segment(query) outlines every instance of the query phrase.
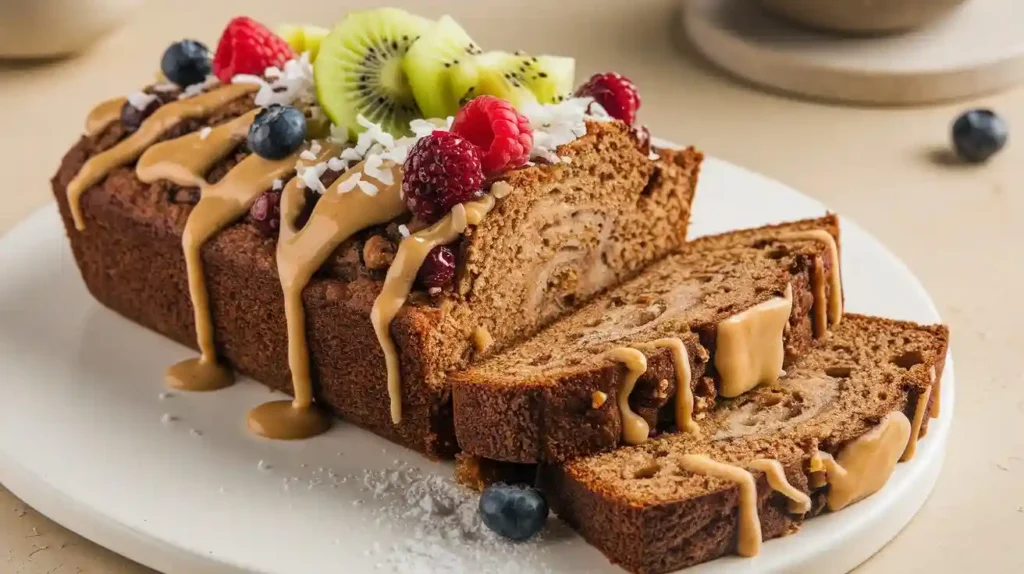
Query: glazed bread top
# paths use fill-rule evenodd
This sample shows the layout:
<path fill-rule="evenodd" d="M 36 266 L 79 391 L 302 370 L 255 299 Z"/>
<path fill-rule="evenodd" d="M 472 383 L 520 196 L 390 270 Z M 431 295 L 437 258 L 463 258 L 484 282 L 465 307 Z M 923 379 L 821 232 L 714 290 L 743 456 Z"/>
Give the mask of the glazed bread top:
<path fill-rule="evenodd" d="M 432 227 L 395 208 L 393 215 L 357 228 L 330 247 L 302 286 L 356 316 L 373 317 L 385 292 L 395 294 L 392 312 L 373 324 L 387 362 L 392 418 L 400 422 L 402 404 L 432 405 L 446 392 L 445 373 L 522 340 L 607 287 L 629 277 L 682 244 L 702 155 L 694 151 L 662 150 L 657 158 L 636 131 L 618 121 L 587 121 L 585 134 L 558 148 L 558 162 L 532 165 L 507 172 L 489 185 L 490 193 L 475 207 L 466 206 L 461 227 L 455 209 Z M 250 90 L 234 85 L 219 87 L 180 101 L 175 93 L 160 93 L 164 105 L 131 134 L 116 120 L 95 131 L 70 152 L 56 182 L 67 190 L 68 204 L 81 233 L 103 233 L 109 210 L 145 222 L 158 234 L 196 237 L 188 228 L 204 205 L 209 208 L 219 194 L 234 193 L 232 212 L 213 224 L 204 217 L 204 239 L 185 248 L 190 285 L 201 358 L 183 365 L 189 375 L 204 365 L 211 385 L 229 384 L 231 378 L 213 360 L 216 338 L 203 297 L 202 261 L 213 257 L 226 266 L 267 265 L 257 254 L 277 238 L 263 236 L 247 209 L 272 183 L 270 175 L 247 179 L 239 194 L 238 175 L 272 168 L 282 186 L 282 237 L 314 236 L 307 221 L 333 224 L 317 194 L 296 185 L 295 172 L 339 151 L 313 141 L 284 161 L 266 162 L 250 153 L 241 128 L 252 121 L 255 104 Z M 415 276 L 418 266 L 395 268 L 403 248 L 439 224 L 453 229 L 444 241 L 456 252 L 458 264 L 453 287 L 428 291 L 408 282 L 412 292 L 388 287 L 393 275 Z M 289 336 L 289 352 L 297 404 L 310 406 L 313 386 L 309 376 L 296 376 L 309 354 Z M 322 170 L 318 182 L 329 194 L 355 172 L 369 174 L 360 163 L 348 170 Z M 400 205 L 395 185 L 377 189 L 384 200 Z M 353 213 L 332 195 L 336 213 Z M 277 241 L 277 268 L 282 269 L 281 241 Z M 298 297 L 294 288 L 286 294 L 286 306 Z M 367 203 L 357 192 L 343 200 Z M 185 154 L 191 144 L 200 152 Z"/>

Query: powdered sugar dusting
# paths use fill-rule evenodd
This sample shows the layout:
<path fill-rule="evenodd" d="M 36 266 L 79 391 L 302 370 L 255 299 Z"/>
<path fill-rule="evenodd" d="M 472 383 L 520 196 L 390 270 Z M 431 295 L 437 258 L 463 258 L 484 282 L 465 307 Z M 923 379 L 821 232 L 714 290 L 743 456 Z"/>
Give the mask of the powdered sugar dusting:
<path fill-rule="evenodd" d="M 408 464 L 398 463 L 395 467 L 363 473 L 355 478 L 363 492 L 377 501 L 379 506 L 373 512 L 375 522 L 388 527 L 412 531 L 401 533 L 400 542 L 386 545 L 374 545 L 364 551 L 368 556 L 380 557 L 379 568 L 401 574 L 476 571 L 492 573 L 550 572 L 543 564 L 545 540 L 566 535 L 566 527 L 554 518 L 549 520 L 548 529 L 526 543 L 515 543 L 497 536 L 483 524 L 478 512 L 479 494 L 457 484 L 452 478 L 426 472 Z"/>

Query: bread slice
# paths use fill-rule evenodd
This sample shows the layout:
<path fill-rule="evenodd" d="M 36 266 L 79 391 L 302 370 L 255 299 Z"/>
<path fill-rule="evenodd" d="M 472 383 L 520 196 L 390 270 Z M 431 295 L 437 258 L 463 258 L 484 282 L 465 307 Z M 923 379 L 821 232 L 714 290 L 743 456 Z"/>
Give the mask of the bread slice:
<path fill-rule="evenodd" d="M 589 123 L 587 135 L 557 150 L 565 162 L 520 168 L 505 177 L 513 191 L 455 245 L 460 263 L 455 291 L 437 296 L 415 291 L 389 327 L 401 361 L 402 423 L 392 424 L 384 358 L 369 316 L 401 237 L 398 220 L 367 229 L 341 244 L 302 294 L 316 400 L 335 414 L 394 441 L 434 457 L 451 456 L 456 450 L 446 373 L 524 339 L 604 289 L 629 277 L 683 244 L 702 156 L 698 151 L 657 150 L 661 159 L 652 160 L 634 131 L 619 122 Z M 127 135 L 117 121 L 80 140 L 65 156 L 52 184 L 76 260 L 89 291 L 103 304 L 131 320 L 195 349 L 195 326 L 182 251 L 182 232 L 199 192 L 164 181 L 141 182 L 132 164 L 114 168 L 83 192 L 80 201 L 85 229 L 75 229 L 66 187 L 88 159 L 124 140 Z M 292 392 L 283 298 L 275 261 L 275 239 L 262 236 L 251 222 L 241 218 L 204 244 L 201 252 L 211 309 L 217 355 L 234 369 L 278 390 Z M 164 141 L 229 121 L 254 110 L 252 95 L 233 99 L 207 115 L 182 119 L 159 138 Z M 250 154 L 243 144 L 207 172 L 206 180 L 216 182 Z M 154 379 L 161 376 L 162 366 L 154 366 Z"/>
<path fill-rule="evenodd" d="M 693 425 L 684 419 L 684 425 L 674 425 L 679 405 L 699 412 L 712 408 L 723 381 L 716 360 L 736 354 L 735 350 L 716 355 L 719 326 L 728 319 L 744 317 L 778 301 L 791 289 L 791 310 L 782 317 L 774 334 L 748 341 L 751 352 L 766 344 L 780 350 L 784 340 L 785 364 L 790 364 L 811 346 L 815 319 L 837 321 L 826 313 L 830 299 L 841 302 L 841 286 L 824 279 L 837 272 L 839 231 L 837 217 L 830 215 L 822 218 L 745 230 L 694 240 L 681 251 L 650 267 L 637 278 L 613 290 L 519 346 L 451 376 L 457 438 L 464 453 L 498 461 L 518 463 L 557 462 L 614 448 L 632 425 L 645 425 L 651 429 Z M 629 391 L 630 372 L 608 353 L 631 347 L 641 348 L 642 353 L 631 351 L 636 360 L 646 360 L 646 368 Z M 780 363 L 768 367 L 766 381 L 778 377 Z M 674 339 L 676 348 L 644 345 Z M 675 383 L 688 375 L 692 399 L 685 395 L 688 386 Z M 686 361 L 679 358 L 679 342 L 685 349 Z M 628 396 L 628 410 L 617 403 Z M 812 230 L 830 241 L 808 236 Z"/>
<path fill-rule="evenodd" d="M 851 504 L 882 487 L 899 458 L 911 458 L 919 436 L 926 434 L 930 404 L 938 399 L 931 393 L 941 379 L 948 343 L 946 326 L 931 326 L 849 314 L 827 339 L 822 340 L 775 385 L 762 386 L 738 398 L 722 402 L 703 422 L 703 438 L 680 433 L 664 435 L 647 443 L 540 469 L 540 481 L 555 511 L 614 562 L 632 572 L 652 574 L 688 567 L 729 553 L 756 554 L 760 541 L 793 532 L 804 518 Z"/>

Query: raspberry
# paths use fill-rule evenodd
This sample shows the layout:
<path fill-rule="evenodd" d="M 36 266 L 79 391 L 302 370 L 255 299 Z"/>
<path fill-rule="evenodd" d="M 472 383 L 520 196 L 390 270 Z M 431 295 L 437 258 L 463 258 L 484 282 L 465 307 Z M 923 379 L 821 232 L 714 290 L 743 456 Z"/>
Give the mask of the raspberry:
<path fill-rule="evenodd" d="M 456 205 L 479 197 L 484 180 L 479 149 L 463 137 L 450 132 L 436 131 L 421 139 L 412 147 L 405 162 L 402 189 L 407 206 L 418 217 L 427 223 L 434 223 L 445 215 Z"/>
<path fill-rule="evenodd" d="M 273 66 L 281 67 L 284 63 L 296 56 L 294 50 L 282 39 L 261 24 L 247 17 L 241 16 L 231 20 L 222 34 L 217 47 L 213 63 L 213 73 L 224 83 L 230 83 L 234 76 L 240 74 L 250 74 L 262 76 L 267 68 Z"/>
<path fill-rule="evenodd" d="M 636 118 L 636 113 L 641 104 L 641 99 L 637 88 L 630 80 L 616 73 L 596 74 L 583 85 L 576 90 L 576 97 L 591 97 L 607 111 L 609 115 L 632 126 Z"/>
<path fill-rule="evenodd" d="M 443 288 L 453 280 L 455 274 L 456 260 L 454 252 L 448 246 L 437 246 L 429 252 L 418 273 L 417 278 L 422 286 L 428 289 Z"/>
<path fill-rule="evenodd" d="M 460 135 L 482 149 L 481 162 L 485 175 L 492 176 L 506 170 L 519 167 L 526 163 L 533 145 L 533 132 L 528 119 L 517 111 L 510 103 L 497 97 L 484 95 L 471 100 L 457 112 L 451 131 Z"/>
<path fill-rule="evenodd" d="M 277 237 L 280 227 L 280 204 L 281 192 L 272 190 L 265 192 L 257 198 L 250 208 L 249 217 L 251 221 L 262 235 L 266 237 Z"/>

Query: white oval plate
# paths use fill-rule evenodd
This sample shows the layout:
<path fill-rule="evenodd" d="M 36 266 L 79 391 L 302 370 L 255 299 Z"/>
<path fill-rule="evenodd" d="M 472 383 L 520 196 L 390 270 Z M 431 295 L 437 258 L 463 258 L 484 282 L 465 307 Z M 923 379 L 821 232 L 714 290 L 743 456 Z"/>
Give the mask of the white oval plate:
<path fill-rule="evenodd" d="M 554 520 L 541 540 L 516 546 L 459 525 L 473 521 L 474 497 L 451 485 L 451 463 L 434 463 L 343 422 L 325 435 L 298 443 L 272 442 L 249 435 L 244 428 L 245 411 L 269 398 L 267 389 L 249 381 L 212 394 L 180 394 L 161 400 L 163 369 L 192 352 L 124 319 L 95 303 L 82 284 L 54 205 L 31 216 L 0 241 L 0 395 L 0 480 L 20 498 L 57 522 L 132 559 L 165 572 L 264 572 L 281 574 L 380 571 L 569 572 L 616 571 L 602 555 Z M 944 373 L 942 418 L 933 421 L 914 461 L 900 465 L 884 491 L 842 512 L 809 521 L 797 535 L 766 543 L 760 556 L 752 559 L 726 558 L 695 568 L 692 572 L 843 572 L 868 558 L 897 534 L 923 504 L 940 470 L 952 412 L 954 384 L 951 364 Z M 705 164 L 691 228 L 694 235 L 823 214 L 823 206 L 782 184 L 710 157 Z M 926 322 L 940 320 L 928 295 L 908 269 L 884 247 L 851 221 L 843 220 L 843 267 L 848 310 Z M 434 494 L 425 505 L 422 488 Z M 178 419 L 164 423 L 165 413 Z"/>

